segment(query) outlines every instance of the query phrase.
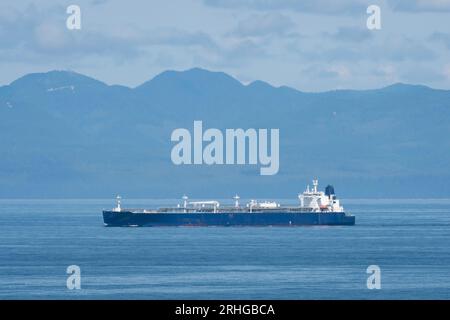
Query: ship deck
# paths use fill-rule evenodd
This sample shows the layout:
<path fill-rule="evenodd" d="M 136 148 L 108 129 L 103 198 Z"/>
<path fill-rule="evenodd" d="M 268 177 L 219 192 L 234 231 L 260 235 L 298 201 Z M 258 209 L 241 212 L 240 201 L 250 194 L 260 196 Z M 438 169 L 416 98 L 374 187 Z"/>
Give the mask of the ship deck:
<path fill-rule="evenodd" d="M 190 208 L 168 207 L 162 207 L 156 209 L 134 208 L 122 208 L 120 212 L 143 213 L 151 214 L 166 213 L 168 214 L 173 213 L 177 214 L 182 213 L 276 213 L 280 213 L 284 212 L 289 213 L 310 213 L 314 212 L 331 213 L 338 213 L 326 210 L 315 211 L 311 208 L 293 207 L 262 208 L 254 208 L 240 207 L 238 208 L 234 207 L 208 208 Z"/>

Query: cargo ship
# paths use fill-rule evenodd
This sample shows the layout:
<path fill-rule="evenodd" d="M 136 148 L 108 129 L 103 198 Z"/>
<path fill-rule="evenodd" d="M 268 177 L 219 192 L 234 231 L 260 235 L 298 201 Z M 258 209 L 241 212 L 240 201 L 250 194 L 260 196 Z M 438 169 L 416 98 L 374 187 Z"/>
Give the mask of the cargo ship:
<path fill-rule="evenodd" d="M 283 206 L 279 203 L 272 201 L 266 201 L 260 202 L 253 200 L 244 205 L 239 204 L 240 197 L 236 195 L 234 199 L 234 205 L 226 206 L 221 206 L 218 201 L 189 201 L 187 196 L 182 197 L 183 202 L 175 207 L 164 207 L 153 209 L 130 209 L 122 208 L 120 195 L 117 199 L 117 206 L 110 210 L 103 210 L 103 218 L 105 226 L 141 227 L 175 226 L 292 226 L 315 225 L 355 225 L 355 217 L 345 212 L 335 194 L 333 186 L 329 185 L 325 188 L 325 192 L 318 190 L 318 182 L 316 178 L 311 189 L 308 185 L 305 191 L 298 196 L 300 202 L 298 206 Z"/>

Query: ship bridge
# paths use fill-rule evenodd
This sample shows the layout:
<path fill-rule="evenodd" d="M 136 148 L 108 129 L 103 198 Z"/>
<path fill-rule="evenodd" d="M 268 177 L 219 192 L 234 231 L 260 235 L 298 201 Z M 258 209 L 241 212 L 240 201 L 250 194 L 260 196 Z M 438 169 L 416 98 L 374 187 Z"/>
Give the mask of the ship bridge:
<path fill-rule="evenodd" d="M 329 185 L 326 189 L 326 194 L 322 191 L 318 191 L 318 180 L 314 178 L 313 183 L 313 187 L 311 190 L 309 184 L 303 193 L 299 195 L 300 205 L 301 208 L 309 209 L 315 212 L 325 211 L 326 212 L 343 212 L 344 208 L 341 206 L 339 201 L 334 193 L 334 188 Z"/>

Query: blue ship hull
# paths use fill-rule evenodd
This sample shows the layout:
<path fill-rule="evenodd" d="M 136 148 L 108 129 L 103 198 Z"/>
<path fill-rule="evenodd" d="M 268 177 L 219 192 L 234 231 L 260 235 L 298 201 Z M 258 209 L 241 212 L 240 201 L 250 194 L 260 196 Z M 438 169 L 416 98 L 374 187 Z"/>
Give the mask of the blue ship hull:
<path fill-rule="evenodd" d="M 106 226 L 141 226 L 146 227 L 169 226 L 290 226 L 313 225 L 355 225 L 355 216 L 349 216 L 342 212 L 313 213 L 285 212 L 251 213 L 247 212 L 233 213 L 208 213 L 204 212 L 198 213 L 149 213 L 125 211 L 118 212 L 114 211 L 103 211 L 103 219 Z"/>

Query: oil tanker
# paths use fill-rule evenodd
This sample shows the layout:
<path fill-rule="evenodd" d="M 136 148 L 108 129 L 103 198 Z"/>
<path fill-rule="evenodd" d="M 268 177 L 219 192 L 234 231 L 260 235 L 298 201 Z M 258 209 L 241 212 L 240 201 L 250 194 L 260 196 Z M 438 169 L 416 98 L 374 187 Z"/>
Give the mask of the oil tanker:
<path fill-rule="evenodd" d="M 236 195 L 234 205 L 226 206 L 221 206 L 218 201 L 189 201 L 187 196 L 182 197 L 183 202 L 175 207 L 164 207 L 152 209 L 127 209 L 121 207 L 121 197 L 117 196 L 117 206 L 110 210 L 103 210 L 103 218 L 105 226 L 141 227 L 175 226 L 292 226 L 315 225 L 355 225 L 355 217 L 345 212 L 335 194 L 333 186 L 329 185 L 325 188 L 325 192 L 318 190 L 318 180 L 314 179 L 312 189 L 308 185 L 305 191 L 298 196 L 300 202 L 298 206 L 283 206 L 277 202 L 269 201 L 260 202 L 253 200 L 244 205 L 239 204 L 240 197 Z"/>

